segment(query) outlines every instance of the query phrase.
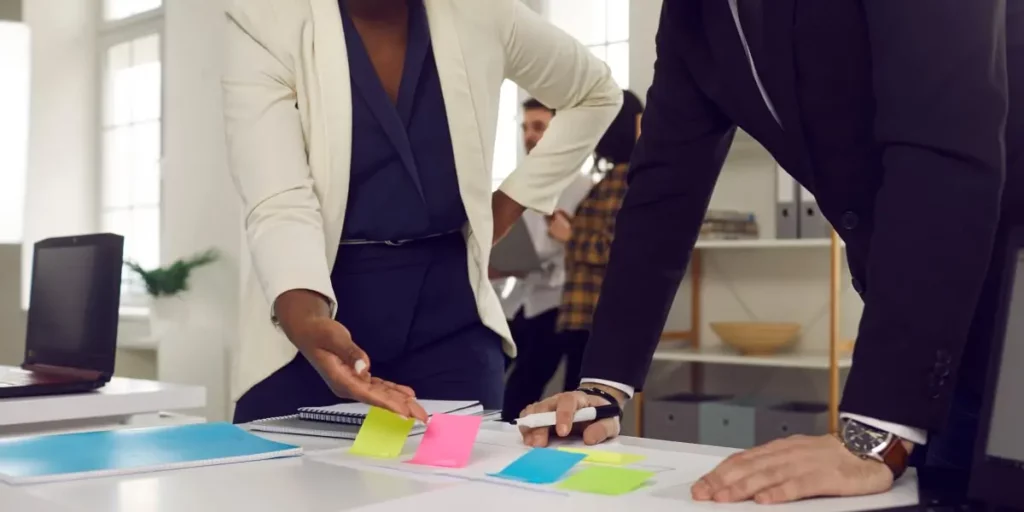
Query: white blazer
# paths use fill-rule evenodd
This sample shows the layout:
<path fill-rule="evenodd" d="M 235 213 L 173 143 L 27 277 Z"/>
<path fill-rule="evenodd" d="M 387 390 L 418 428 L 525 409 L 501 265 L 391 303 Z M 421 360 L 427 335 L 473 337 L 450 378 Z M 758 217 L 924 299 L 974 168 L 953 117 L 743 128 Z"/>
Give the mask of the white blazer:
<path fill-rule="evenodd" d="M 253 266 L 244 281 L 239 345 L 232 352 L 232 397 L 237 400 L 252 386 L 291 360 L 298 352 L 272 320 L 272 304 L 285 290 L 307 289 L 322 293 L 337 308 L 330 278 L 344 222 L 349 186 L 351 147 L 351 91 L 345 40 L 337 0 L 231 0 L 228 15 L 226 71 L 222 81 L 230 171 L 243 203 L 247 244 Z M 493 235 L 491 166 L 498 114 L 499 88 L 509 78 L 545 104 L 559 110 L 541 142 L 499 188 L 526 208 L 548 213 L 620 109 L 622 95 L 605 64 L 569 35 L 554 27 L 517 0 L 424 0 L 452 138 L 460 192 L 469 220 L 465 230 L 469 265 L 467 270 L 482 322 L 506 339 L 505 350 L 513 358 L 516 352 L 499 300 L 489 281 L 487 270 Z"/>

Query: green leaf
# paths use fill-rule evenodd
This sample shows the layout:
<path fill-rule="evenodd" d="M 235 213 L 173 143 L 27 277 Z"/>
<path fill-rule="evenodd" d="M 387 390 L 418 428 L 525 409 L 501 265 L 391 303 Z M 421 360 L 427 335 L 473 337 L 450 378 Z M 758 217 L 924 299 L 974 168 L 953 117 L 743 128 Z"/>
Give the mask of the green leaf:
<path fill-rule="evenodd" d="M 146 270 L 135 261 L 125 261 L 125 265 L 141 278 L 149 295 L 154 298 L 173 296 L 188 290 L 189 286 L 189 281 L 192 271 L 203 266 L 213 263 L 219 259 L 219 254 L 214 248 L 176 261 L 167 266 Z"/>

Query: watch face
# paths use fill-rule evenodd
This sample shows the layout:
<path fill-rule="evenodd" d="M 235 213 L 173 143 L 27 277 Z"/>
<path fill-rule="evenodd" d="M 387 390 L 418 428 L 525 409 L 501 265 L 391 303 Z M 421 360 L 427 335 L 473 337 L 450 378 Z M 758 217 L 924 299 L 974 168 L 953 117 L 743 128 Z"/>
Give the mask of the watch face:
<path fill-rule="evenodd" d="M 868 455 L 874 453 L 888 442 L 891 435 L 890 433 L 872 428 L 855 421 L 847 421 L 843 426 L 842 439 L 847 448 L 859 455 Z"/>

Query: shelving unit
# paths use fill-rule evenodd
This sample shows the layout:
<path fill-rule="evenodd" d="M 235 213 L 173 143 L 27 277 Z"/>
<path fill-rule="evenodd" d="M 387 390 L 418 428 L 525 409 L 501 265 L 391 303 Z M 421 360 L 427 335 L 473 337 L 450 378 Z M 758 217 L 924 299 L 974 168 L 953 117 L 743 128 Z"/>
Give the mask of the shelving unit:
<path fill-rule="evenodd" d="M 792 249 L 815 248 L 825 249 L 831 247 L 832 242 L 828 239 L 787 239 L 783 240 L 775 239 L 756 239 L 744 240 L 700 240 L 694 248 L 704 250 L 732 250 L 755 249 Z"/>
<path fill-rule="evenodd" d="M 753 356 L 741 355 L 724 348 L 706 348 L 702 349 L 684 348 L 664 348 L 658 350 L 655 355 L 655 360 L 664 361 L 747 366 L 759 366 L 781 368 L 792 368 L 825 370 L 830 368 L 830 354 L 826 352 L 819 353 L 807 352 L 782 353 L 763 356 Z M 850 357 L 841 357 L 836 364 L 841 368 L 849 368 L 852 362 Z"/>
<path fill-rule="evenodd" d="M 702 386 L 704 364 L 751 366 L 794 369 L 828 370 L 829 431 L 835 433 L 838 429 L 838 418 L 840 370 L 852 367 L 852 341 L 841 340 L 840 308 L 842 288 L 842 254 L 846 246 L 833 229 L 829 238 L 792 239 L 701 240 L 696 244 L 691 257 L 688 274 L 691 280 L 690 303 L 690 328 L 684 331 L 664 331 L 661 337 L 663 344 L 655 353 L 654 359 L 659 361 L 689 363 L 693 365 L 691 376 L 691 389 L 698 393 Z M 709 251 L 771 250 L 825 250 L 829 253 L 828 337 L 826 350 L 782 353 L 769 356 L 746 356 L 735 353 L 726 348 L 701 347 L 703 254 Z M 774 159 L 749 135 L 739 129 L 730 152 L 730 159 L 767 159 L 774 164 Z M 637 393 L 634 401 L 636 408 L 636 434 L 643 436 L 643 393 Z M 641 116 L 637 116 L 636 131 L 640 137 Z"/>
<path fill-rule="evenodd" d="M 840 369 L 848 369 L 852 364 L 851 356 L 840 352 L 848 351 L 840 339 L 840 299 L 843 243 L 833 230 L 831 238 L 779 240 L 773 239 L 741 240 L 704 240 L 697 243 L 691 257 L 689 275 L 691 279 L 691 328 L 687 331 L 667 331 L 662 334 L 662 342 L 685 341 L 685 347 L 667 343 L 655 352 L 654 359 L 659 361 L 689 363 L 694 364 L 691 380 L 691 389 L 698 392 L 702 386 L 703 373 L 701 364 L 752 366 L 795 369 L 825 370 L 829 372 L 829 382 L 828 399 L 830 432 L 836 432 L 838 428 L 839 378 Z M 828 249 L 830 261 L 829 270 L 829 331 L 828 350 L 820 352 L 787 352 L 766 356 L 745 356 L 723 347 L 702 348 L 700 329 L 702 314 L 701 290 L 703 253 L 707 251 L 728 250 L 780 250 L 785 249 Z M 636 429 L 642 436 L 643 428 L 643 398 L 641 392 L 637 397 Z"/>

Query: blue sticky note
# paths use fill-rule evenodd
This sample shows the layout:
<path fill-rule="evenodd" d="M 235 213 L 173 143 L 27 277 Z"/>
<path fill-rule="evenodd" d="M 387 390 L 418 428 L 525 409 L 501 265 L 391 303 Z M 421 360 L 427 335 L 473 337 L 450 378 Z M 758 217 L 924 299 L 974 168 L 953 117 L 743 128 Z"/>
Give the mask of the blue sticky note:
<path fill-rule="evenodd" d="M 0 439 L 0 481 L 15 484 L 27 484 L 115 474 L 128 474 L 148 472 L 171 468 L 182 468 L 301 455 L 300 447 L 273 442 L 252 434 L 236 425 L 225 423 L 202 423 L 197 424 L 20 437 Z"/>
<path fill-rule="evenodd" d="M 525 454 L 497 473 L 493 473 L 488 475 L 500 478 L 535 484 L 547 484 L 556 482 L 578 463 L 588 455 L 546 448 L 535 448 Z"/>

